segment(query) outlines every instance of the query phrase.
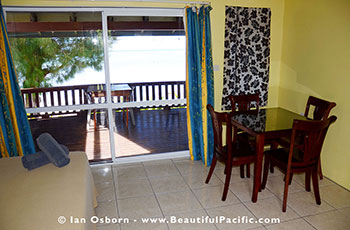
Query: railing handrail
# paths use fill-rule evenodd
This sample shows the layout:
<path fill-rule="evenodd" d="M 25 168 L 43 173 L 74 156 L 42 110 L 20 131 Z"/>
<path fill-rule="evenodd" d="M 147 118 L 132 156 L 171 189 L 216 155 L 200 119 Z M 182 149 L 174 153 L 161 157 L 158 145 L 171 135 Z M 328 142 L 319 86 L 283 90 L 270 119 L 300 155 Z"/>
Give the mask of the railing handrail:
<path fill-rule="evenodd" d="M 162 82 L 144 82 L 130 83 L 126 83 L 124 84 L 133 85 L 157 85 L 161 84 L 168 85 L 185 84 L 185 81 L 164 81 Z M 116 84 L 118 84 L 117 82 Z"/>
<path fill-rule="evenodd" d="M 72 86 L 61 86 L 55 87 L 37 88 L 21 88 L 21 92 L 24 93 L 40 93 L 44 92 L 59 91 L 64 90 L 81 89 L 87 89 L 89 85 L 76 85 Z"/>
<path fill-rule="evenodd" d="M 56 106 L 75 105 L 95 103 L 95 102 L 88 98 L 89 96 L 87 92 L 88 87 L 92 85 L 98 85 L 96 84 L 87 84 L 85 85 L 61 86 L 45 88 L 22 88 L 21 91 L 23 100 L 26 108 L 34 108 Z M 141 102 L 147 101 L 181 99 L 186 99 L 186 86 L 185 81 L 164 81 L 162 82 L 146 82 L 126 83 L 119 83 L 121 84 L 129 84 L 131 87 L 133 92 L 131 97 L 134 102 L 136 101 Z M 111 99 L 115 102 L 122 102 L 129 101 L 123 96 L 119 96 Z M 75 111 L 61 111 L 56 114 L 77 112 Z M 32 114 L 29 116 L 42 116 L 38 114 Z M 145 107 L 151 107 L 153 106 L 145 105 Z M 120 84 L 118 83 L 111 83 L 114 84 Z"/>
<path fill-rule="evenodd" d="M 30 93 L 37 93 L 55 91 L 61 90 L 78 89 L 87 89 L 89 86 L 94 85 L 98 85 L 96 84 L 89 84 L 87 85 L 83 85 L 63 86 L 59 86 L 40 88 L 21 88 L 21 92 Z M 166 85 L 185 84 L 185 81 L 164 81 L 162 82 L 146 82 L 126 83 L 111 83 L 114 84 L 127 84 L 131 86 L 139 86 L 143 85 L 145 86 L 160 85 L 158 84 Z"/>

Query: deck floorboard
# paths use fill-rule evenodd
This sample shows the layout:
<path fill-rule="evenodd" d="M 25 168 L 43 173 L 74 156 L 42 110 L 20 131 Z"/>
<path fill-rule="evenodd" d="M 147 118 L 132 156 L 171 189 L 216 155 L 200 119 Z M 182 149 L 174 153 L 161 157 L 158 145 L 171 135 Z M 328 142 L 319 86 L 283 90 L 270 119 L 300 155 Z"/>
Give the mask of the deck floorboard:
<path fill-rule="evenodd" d="M 116 156 L 118 157 L 178 151 L 188 150 L 188 146 L 186 116 L 186 109 L 182 108 L 167 110 L 134 110 L 135 120 L 135 127 L 129 119 L 129 126 L 127 129 L 122 112 L 116 112 L 115 121 L 117 128 L 113 133 L 115 142 Z M 95 161 L 109 159 L 111 158 L 110 149 L 109 132 L 106 120 L 105 112 L 97 111 L 97 126 L 95 130 L 93 118 L 88 122 L 87 115 L 87 111 L 79 113 L 75 116 L 62 117 L 33 120 L 29 120 L 34 140 L 42 133 L 49 132 L 58 142 L 67 146 L 72 151 L 85 151 L 90 161 Z"/>

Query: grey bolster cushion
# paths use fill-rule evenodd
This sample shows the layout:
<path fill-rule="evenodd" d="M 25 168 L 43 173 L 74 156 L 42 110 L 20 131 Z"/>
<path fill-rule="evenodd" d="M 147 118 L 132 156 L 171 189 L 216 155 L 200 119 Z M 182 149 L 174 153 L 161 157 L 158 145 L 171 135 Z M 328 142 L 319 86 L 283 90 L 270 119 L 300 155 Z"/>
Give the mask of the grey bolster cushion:
<path fill-rule="evenodd" d="M 36 140 L 38 145 L 40 149 L 54 165 L 58 167 L 62 167 L 66 165 L 70 162 L 70 157 L 66 154 L 64 150 L 57 142 L 49 133 L 42 133 Z"/>
<path fill-rule="evenodd" d="M 51 162 L 43 151 L 39 151 L 39 152 L 33 154 L 29 154 L 24 156 L 21 158 L 23 166 L 27 169 L 30 170 L 43 166 Z M 61 149 L 62 147 L 67 155 L 69 154 L 69 149 L 65 146 L 61 144 L 60 143 Z"/>

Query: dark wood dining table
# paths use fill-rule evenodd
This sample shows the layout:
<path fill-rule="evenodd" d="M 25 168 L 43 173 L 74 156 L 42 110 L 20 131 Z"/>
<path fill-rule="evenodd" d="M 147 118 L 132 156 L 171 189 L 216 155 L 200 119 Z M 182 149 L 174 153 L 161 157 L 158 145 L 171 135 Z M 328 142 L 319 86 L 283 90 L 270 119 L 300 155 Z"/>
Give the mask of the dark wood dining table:
<path fill-rule="evenodd" d="M 232 125 L 249 134 L 256 137 L 256 145 L 257 159 L 254 165 L 254 181 L 252 198 L 252 202 L 256 203 L 258 196 L 258 191 L 259 193 L 261 183 L 262 165 L 264 149 L 265 142 L 270 142 L 279 138 L 282 137 L 290 136 L 291 134 L 294 119 L 304 120 L 308 119 L 306 117 L 282 108 L 268 108 L 264 109 L 260 109 L 257 111 L 252 111 L 233 115 L 231 119 L 231 125 Z"/>

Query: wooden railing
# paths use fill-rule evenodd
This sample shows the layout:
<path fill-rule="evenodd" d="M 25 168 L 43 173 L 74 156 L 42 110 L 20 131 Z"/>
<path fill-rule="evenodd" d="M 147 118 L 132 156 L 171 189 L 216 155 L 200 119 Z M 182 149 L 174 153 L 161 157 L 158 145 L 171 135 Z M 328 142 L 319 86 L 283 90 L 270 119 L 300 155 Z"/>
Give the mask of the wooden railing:
<path fill-rule="evenodd" d="M 167 81 L 169 82 L 161 82 L 139 83 L 128 83 L 133 89 L 133 101 L 145 101 L 159 100 L 182 99 L 186 99 L 185 81 L 171 81 L 173 82 Z"/>
<path fill-rule="evenodd" d="M 27 88 L 21 89 L 22 97 L 25 107 L 26 108 L 35 108 L 57 106 L 64 106 L 73 105 L 88 104 L 89 102 L 86 92 L 88 85 L 79 85 L 75 86 L 67 86 L 44 88 Z M 29 117 L 39 117 L 37 116 L 47 117 L 50 115 L 56 115 L 63 114 L 76 113 L 76 111 L 60 111 L 52 113 L 41 113 L 29 114 Z"/>
<path fill-rule="evenodd" d="M 88 85 L 79 85 L 77 86 L 64 86 L 60 87 L 40 88 L 27 88 L 21 89 L 22 97 L 26 108 L 32 108 L 54 106 L 61 106 L 83 104 L 88 104 L 88 100 L 85 93 L 87 89 Z"/>
<path fill-rule="evenodd" d="M 67 86 L 44 88 L 27 88 L 21 89 L 22 96 L 25 108 L 35 108 L 57 106 L 79 105 L 95 103 L 91 101 L 87 92 L 88 85 L 78 85 L 74 86 Z M 132 96 L 132 101 L 140 102 L 145 101 L 164 100 L 181 99 L 185 99 L 186 97 L 185 81 L 174 81 L 172 82 L 160 82 L 138 83 L 128 83 L 131 87 L 133 91 Z M 61 111 L 52 113 L 29 114 L 30 117 L 45 116 L 60 114 L 75 113 L 78 111 Z M 125 101 L 125 98 L 121 97 L 113 97 L 113 101 L 116 103 Z M 151 106 L 142 106 L 146 108 Z"/>

